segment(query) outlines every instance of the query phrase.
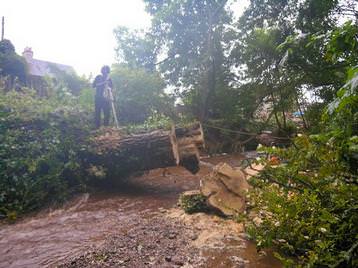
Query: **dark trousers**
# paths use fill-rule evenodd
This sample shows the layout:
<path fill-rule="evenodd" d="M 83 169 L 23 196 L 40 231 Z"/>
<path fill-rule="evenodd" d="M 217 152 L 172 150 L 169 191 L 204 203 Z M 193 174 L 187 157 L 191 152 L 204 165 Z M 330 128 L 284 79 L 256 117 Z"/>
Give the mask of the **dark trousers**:
<path fill-rule="evenodd" d="M 99 128 L 101 124 L 101 111 L 103 111 L 104 117 L 104 126 L 108 126 L 109 125 L 110 111 L 110 101 L 105 99 L 102 97 L 95 97 L 95 122 L 96 128 Z"/>

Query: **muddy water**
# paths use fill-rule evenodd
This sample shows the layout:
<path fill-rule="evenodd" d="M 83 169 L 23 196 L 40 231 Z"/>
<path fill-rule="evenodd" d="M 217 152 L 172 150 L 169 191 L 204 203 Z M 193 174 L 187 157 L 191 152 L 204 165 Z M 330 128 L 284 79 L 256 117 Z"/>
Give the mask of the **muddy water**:
<path fill-rule="evenodd" d="M 137 178 L 133 178 L 127 182 L 120 185 L 110 193 L 84 194 L 72 200 L 60 209 L 43 211 L 34 216 L 28 217 L 12 225 L 6 225 L 0 226 L 0 267 L 52 267 L 66 259 L 75 257 L 86 251 L 102 245 L 105 241 L 106 237 L 119 230 L 129 229 L 135 225 L 140 223 L 140 219 L 150 217 L 163 209 L 167 209 L 175 206 L 179 194 L 186 190 L 197 189 L 199 184 L 199 177 L 209 171 L 209 167 L 203 167 L 198 176 L 194 176 L 181 168 L 172 168 L 165 170 L 156 170 Z M 206 252 L 208 260 L 208 267 L 231 267 L 224 264 L 226 260 L 239 252 L 241 257 L 248 261 L 245 267 L 279 267 L 277 261 L 270 256 L 262 257 L 257 254 L 253 245 L 248 242 L 236 241 L 224 241 L 228 246 L 226 250 L 211 250 Z M 211 159 L 203 159 L 214 164 L 223 161 L 235 166 L 240 162 L 240 157 L 221 156 Z"/>

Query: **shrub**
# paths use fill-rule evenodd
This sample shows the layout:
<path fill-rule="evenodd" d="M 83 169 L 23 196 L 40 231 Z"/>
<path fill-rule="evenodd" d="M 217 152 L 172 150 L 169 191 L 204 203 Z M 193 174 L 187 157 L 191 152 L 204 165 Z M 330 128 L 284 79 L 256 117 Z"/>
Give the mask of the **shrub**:
<path fill-rule="evenodd" d="M 0 213 L 10 218 L 15 218 L 17 214 L 27 212 L 40 207 L 50 202 L 63 200 L 75 191 L 79 190 L 86 182 L 84 172 L 81 168 L 79 155 L 84 145 L 78 141 L 89 131 L 89 118 L 87 113 L 81 109 L 74 98 L 50 99 L 38 99 L 27 88 L 27 94 L 12 92 L 0 95 Z"/>
<path fill-rule="evenodd" d="M 324 116 L 325 132 L 311 136 L 301 135 L 294 140 L 294 146 L 288 149 L 267 148 L 265 152 L 277 155 L 284 164 L 272 168 L 268 162 L 265 170 L 256 178 L 252 178 L 251 183 L 255 186 L 250 195 L 250 201 L 254 208 L 263 217 L 260 225 L 251 224 L 248 229 L 250 233 L 260 247 L 275 246 L 279 251 L 278 255 L 286 265 L 293 265 L 294 261 L 283 256 L 293 256 L 298 267 L 357 267 L 358 263 L 358 172 L 357 168 L 358 164 L 358 99 L 357 90 L 358 69 L 351 71 L 350 80 L 345 87 L 339 91 L 336 100 L 329 105 Z"/>
<path fill-rule="evenodd" d="M 206 202 L 206 198 L 204 195 L 197 193 L 199 194 L 194 193 L 196 194 L 184 194 L 180 195 L 179 200 L 179 204 L 180 206 L 186 213 L 191 214 L 199 212 L 203 212 L 208 211 L 208 206 Z"/>

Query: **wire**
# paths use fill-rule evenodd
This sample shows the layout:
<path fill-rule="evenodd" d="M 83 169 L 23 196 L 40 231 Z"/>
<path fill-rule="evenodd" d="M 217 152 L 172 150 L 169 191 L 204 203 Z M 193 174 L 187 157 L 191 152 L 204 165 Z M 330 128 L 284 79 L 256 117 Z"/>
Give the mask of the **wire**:
<path fill-rule="evenodd" d="M 256 133 L 248 132 L 234 130 L 220 127 L 215 126 L 203 123 L 202 125 L 209 128 L 217 129 L 229 132 L 245 135 L 250 136 L 256 136 L 260 134 Z M 271 136 L 272 138 L 285 140 L 289 140 L 292 138 L 288 137 L 285 137 Z M 251 138 L 248 139 L 251 140 Z"/>

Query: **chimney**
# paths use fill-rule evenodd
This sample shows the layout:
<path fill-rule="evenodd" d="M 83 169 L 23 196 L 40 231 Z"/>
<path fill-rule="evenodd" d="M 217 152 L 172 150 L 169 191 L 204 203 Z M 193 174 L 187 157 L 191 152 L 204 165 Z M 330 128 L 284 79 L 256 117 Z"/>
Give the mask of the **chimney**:
<path fill-rule="evenodd" d="M 23 52 L 22 54 L 23 56 L 26 60 L 27 61 L 29 62 L 30 61 L 33 59 L 33 53 L 32 48 L 28 47 L 26 47 Z"/>

